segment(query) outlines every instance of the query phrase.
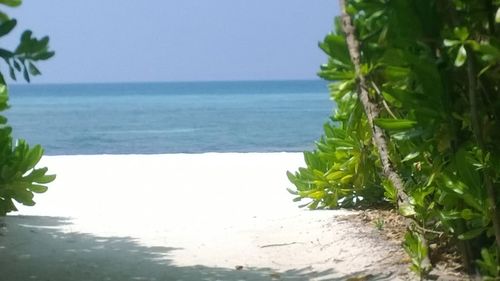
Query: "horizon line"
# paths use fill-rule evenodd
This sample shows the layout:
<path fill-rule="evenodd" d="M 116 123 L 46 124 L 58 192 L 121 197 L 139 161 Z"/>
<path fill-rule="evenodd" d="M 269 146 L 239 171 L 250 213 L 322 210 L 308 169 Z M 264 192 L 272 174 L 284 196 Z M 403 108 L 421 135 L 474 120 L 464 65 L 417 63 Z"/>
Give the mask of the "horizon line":
<path fill-rule="evenodd" d="M 119 84 L 153 84 L 176 83 L 229 83 L 252 82 L 303 82 L 314 81 L 318 82 L 320 81 L 329 82 L 325 80 L 320 78 L 315 79 L 264 79 L 262 80 L 256 79 L 228 80 L 179 80 L 157 81 L 111 81 L 91 82 L 87 81 L 79 82 L 51 82 L 33 83 L 33 81 L 29 83 L 27 82 L 21 82 L 15 81 L 6 84 L 9 86 L 19 86 L 42 85 L 40 86 L 49 85 L 85 85 L 92 84 L 96 85 Z"/>

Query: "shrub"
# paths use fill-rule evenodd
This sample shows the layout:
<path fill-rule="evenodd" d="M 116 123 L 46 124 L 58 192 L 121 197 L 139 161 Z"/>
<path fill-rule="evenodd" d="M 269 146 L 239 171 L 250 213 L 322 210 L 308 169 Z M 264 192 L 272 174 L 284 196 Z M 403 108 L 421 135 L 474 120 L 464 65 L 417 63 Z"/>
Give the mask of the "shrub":
<path fill-rule="evenodd" d="M 345 7 L 355 26 L 355 36 L 360 44 L 360 70 L 356 70 L 346 39 L 345 22 L 336 19 L 336 31 L 326 36 L 320 47 L 329 57 L 328 62 L 321 66 L 320 77 L 331 81 L 330 90 L 337 109 L 331 123 L 325 125 L 324 136 L 317 142 L 315 151 L 305 153 L 306 166 L 288 176 L 297 189 L 290 191 L 297 195 L 296 200 L 307 199 L 310 208 L 331 208 L 372 205 L 385 201 L 398 206 L 402 192 L 408 196 L 408 204 L 399 206 L 400 213 L 415 222 L 406 238 L 406 249 L 414 259 L 413 267 L 423 275 L 427 270 L 418 264 L 431 249 L 427 249 L 425 241 L 439 243 L 443 235 L 460 249 L 466 270 L 473 273 L 477 265 L 484 275 L 497 277 L 500 273 L 500 218 L 499 208 L 500 178 L 500 65 L 500 1 L 426 0 L 348 0 Z M 403 181 L 402 190 L 384 173 L 386 166 L 381 160 L 380 145 L 373 141 L 374 128 L 382 129 L 392 167 Z M 359 97 L 362 90 L 367 91 L 369 100 L 376 106 L 377 112 L 372 125 Z"/>
<path fill-rule="evenodd" d="M 33 200 L 34 193 L 41 193 L 47 190 L 46 184 L 54 180 L 55 175 L 47 175 L 47 168 L 35 168 L 43 154 L 42 146 L 38 145 L 31 148 L 24 140 L 14 141 L 12 137 L 12 129 L 7 123 L 7 119 L 1 113 L 8 109 L 8 89 L 7 84 L 2 73 L 0 73 L 0 217 L 16 209 L 13 200 L 25 205 L 31 206 L 35 204 Z M 28 30 L 23 33 L 18 47 L 13 51 L 0 48 L 0 56 L 8 67 L 11 78 L 15 80 L 18 73 L 22 73 L 24 79 L 29 82 L 31 77 L 41 74 L 35 64 L 37 61 L 46 60 L 55 54 L 48 49 L 49 37 L 38 39 L 33 36 L 32 32 Z M 0 11 L 0 37 L 7 35 L 13 30 L 17 23 L 16 19 L 11 19 L 4 13 Z M 0 4 L 12 7 L 21 5 L 21 0 L 0 0 Z"/>

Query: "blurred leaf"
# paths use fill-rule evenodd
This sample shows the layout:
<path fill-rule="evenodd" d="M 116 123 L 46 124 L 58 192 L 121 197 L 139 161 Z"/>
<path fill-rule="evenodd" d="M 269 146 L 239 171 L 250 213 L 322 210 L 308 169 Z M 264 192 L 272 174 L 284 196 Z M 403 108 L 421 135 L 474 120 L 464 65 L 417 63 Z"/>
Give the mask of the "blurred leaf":
<path fill-rule="evenodd" d="M 457 27 L 453 29 L 455 36 L 463 42 L 467 40 L 469 36 L 469 32 L 467 28 L 468 27 Z"/>
<path fill-rule="evenodd" d="M 9 65 L 9 74 L 11 79 L 15 81 L 16 80 L 16 76 L 15 71 L 13 67 Z"/>
<path fill-rule="evenodd" d="M 28 68 L 31 75 L 36 76 L 36 75 L 40 75 L 42 73 L 39 70 L 33 63 L 29 62 L 28 64 Z"/>
<path fill-rule="evenodd" d="M 485 44 L 480 44 L 479 47 L 478 51 L 484 54 L 489 55 L 497 60 L 500 60 L 500 50 L 490 44 L 484 43 Z"/>
<path fill-rule="evenodd" d="M 444 42 L 444 46 L 449 47 L 457 45 L 461 43 L 460 41 L 456 40 L 445 39 L 443 42 Z"/>
<path fill-rule="evenodd" d="M 0 11 L 0 22 L 4 22 L 10 20 L 10 17 L 5 13 Z"/>
<path fill-rule="evenodd" d="M 21 66 L 17 60 L 13 60 L 13 63 L 14 67 L 17 71 L 21 71 L 22 70 Z"/>
<path fill-rule="evenodd" d="M 18 22 L 14 19 L 9 20 L 5 21 L 4 22 L 0 24 L 0 37 L 3 36 L 4 36 L 9 33 L 13 30 L 17 23 Z"/>
<path fill-rule="evenodd" d="M 27 68 L 24 68 L 23 75 L 24 79 L 28 82 L 30 82 L 30 76 Z"/>
<path fill-rule="evenodd" d="M 461 217 L 466 220 L 470 220 L 472 219 L 474 215 L 471 209 L 466 208 L 461 211 Z"/>
<path fill-rule="evenodd" d="M 420 155 L 420 152 L 418 151 L 416 152 L 414 152 L 407 155 L 402 161 L 403 162 L 409 161 L 414 159 Z"/>
<path fill-rule="evenodd" d="M 22 4 L 22 0 L 0 0 L 0 4 L 1 4 L 12 7 L 16 7 Z"/>
<path fill-rule="evenodd" d="M 33 181 L 41 184 L 46 184 L 51 182 L 55 180 L 56 179 L 56 175 L 45 175 L 37 178 Z"/>
<path fill-rule="evenodd" d="M 458 50 L 457 55 L 455 61 L 455 66 L 458 67 L 462 66 L 465 62 L 467 58 L 467 53 L 465 48 L 462 44 Z"/>
<path fill-rule="evenodd" d="M 32 192 L 39 193 L 43 193 L 47 191 L 47 187 L 42 185 L 34 185 L 34 184 L 29 187 L 29 188 Z"/>
<path fill-rule="evenodd" d="M 345 38 L 342 36 L 329 33 L 325 38 L 324 41 L 319 44 L 319 47 L 327 54 L 331 57 L 341 61 L 344 65 L 349 66 L 351 65 L 351 61 Z"/>
<path fill-rule="evenodd" d="M 378 118 L 374 120 L 374 123 L 378 126 L 383 129 L 390 130 L 403 130 L 412 128 L 418 123 L 416 122 L 411 120 L 401 119 Z"/>
<path fill-rule="evenodd" d="M 486 230 L 488 228 L 478 228 L 466 232 L 459 235 L 458 238 L 461 240 L 469 240 L 474 238 L 478 236 Z"/>
<path fill-rule="evenodd" d="M 45 60 L 49 59 L 55 55 L 55 52 L 51 51 L 47 52 L 42 52 L 38 53 L 33 56 L 33 60 L 37 61 L 38 60 Z"/>
<path fill-rule="evenodd" d="M 403 203 L 401 205 L 400 203 L 399 211 L 401 214 L 402 215 L 406 217 L 412 216 L 416 214 L 416 212 L 414 208 L 411 204 Z"/>
<path fill-rule="evenodd" d="M 32 200 L 34 196 L 33 193 L 23 188 L 15 188 L 14 191 L 14 196 L 13 198 L 18 202 L 24 205 L 31 206 L 35 205 L 34 204 L 34 201 Z"/>

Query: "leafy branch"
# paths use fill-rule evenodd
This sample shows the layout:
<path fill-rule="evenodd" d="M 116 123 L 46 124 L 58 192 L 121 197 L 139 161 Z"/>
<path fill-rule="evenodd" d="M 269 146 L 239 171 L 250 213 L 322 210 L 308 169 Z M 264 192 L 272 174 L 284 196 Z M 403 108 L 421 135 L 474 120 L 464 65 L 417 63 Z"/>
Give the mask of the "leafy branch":
<path fill-rule="evenodd" d="M 47 189 L 47 184 L 55 180 L 55 175 L 47 175 L 48 169 L 36 167 L 43 154 L 43 148 L 39 145 L 31 147 L 23 140 L 14 141 L 12 137 L 12 129 L 7 122 L 7 118 L 0 114 L 0 217 L 17 209 L 13 201 L 29 206 L 34 205 L 34 193 L 44 193 Z M 22 34 L 18 47 L 13 52 L 0 47 L 0 56 L 8 66 L 11 79 L 16 80 L 16 73 L 21 73 L 28 83 L 33 76 L 41 74 L 35 63 L 39 61 L 46 60 L 54 56 L 54 52 L 49 50 L 49 37 L 38 39 L 33 36 L 32 32 L 28 30 Z M 0 11 L 0 38 L 7 35 L 17 26 L 17 20 L 9 18 L 7 14 Z M 0 73 L 0 113 L 9 108 L 8 101 L 9 96 L 7 84 L 2 73 Z M 0 4 L 12 7 L 16 7 L 21 4 L 21 0 L 0 0 Z"/>
<path fill-rule="evenodd" d="M 297 201 L 308 199 L 305 205 L 312 209 L 377 206 L 390 203 L 398 207 L 401 213 L 414 222 L 408 224 L 410 232 L 405 241 L 405 247 L 412 259 L 413 269 L 424 275 L 428 256 L 433 266 L 437 255 L 426 244 L 446 243 L 458 247 L 466 272 L 473 273 L 479 269 L 487 278 L 500 278 L 499 215 L 500 153 L 500 38 L 500 0 L 471 1 L 459 0 L 341 0 L 343 14 L 336 19 L 335 31 L 326 36 L 320 47 L 328 56 L 328 60 L 320 69 L 319 76 L 330 81 L 330 93 L 337 106 L 331 122 L 324 125 L 324 135 L 317 141 L 315 151 L 304 153 L 306 166 L 287 176 L 296 188 L 291 191 Z"/>

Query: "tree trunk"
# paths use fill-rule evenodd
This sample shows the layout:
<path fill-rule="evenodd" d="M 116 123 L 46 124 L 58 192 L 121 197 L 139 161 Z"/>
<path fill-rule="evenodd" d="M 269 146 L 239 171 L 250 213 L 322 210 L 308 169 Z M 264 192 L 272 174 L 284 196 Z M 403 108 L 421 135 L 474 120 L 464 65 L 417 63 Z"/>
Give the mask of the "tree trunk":
<path fill-rule="evenodd" d="M 390 159 L 386 136 L 381 128 L 374 124 L 374 120 L 379 116 L 380 110 L 375 102 L 371 101 L 368 92 L 369 87 L 365 77 L 361 71 L 361 67 L 359 43 L 355 35 L 355 30 L 350 17 L 346 11 L 345 0 L 339 0 L 341 5 L 342 15 L 342 26 L 345 33 L 350 56 L 355 69 L 356 77 L 358 84 L 358 97 L 361 102 L 367 117 L 370 126 L 372 130 L 372 141 L 374 145 L 378 150 L 380 159 L 382 163 L 382 167 L 384 176 L 387 177 L 396 189 L 398 194 L 398 205 L 405 204 L 409 204 L 407 195 L 404 190 L 404 185 L 402 180 L 398 173 L 396 172 Z"/>
<path fill-rule="evenodd" d="M 467 61 L 468 91 L 471 114 L 471 123 L 474 135 L 478 145 L 484 151 L 486 148 L 482 133 L 482 128 L 480 120 L 480 114 L 478 109 L 477 92 L 477 85 L 476 76 L 477 76 L 473 53 L 469 48 L 466 48 L 468 56 Z M 497 205 L 497 197 L 495 187 L 492 180 L 487 171 L 483 171 L 483 182 L 486 188 L 488 198 L 487 201 L 489 204 L 489 209 L 493 225 L 494 232 L 496 240 L 497 248 L 500 248 L 500 217 Z"/>
<path fill-rule="evenodd" d="M 355 30 L 351 17 L 347 12 L 346 0 L 339 0 L 342 15 L 342 27 L 345 34 L 348 48 L 351 59 L 354 66 L 358 89 L 358 97 L 363 107 L 372 131 L 372 143 L 377 148 L 382 165 L 383 175 L 388 179 L 397 190 L 398 204 L 399 209 L 403 208 L 406 206 L 411 206 L 408 196 L 404 190 L 404 184 L 402 179 L 395 169 L 390 158 L 386 135 L 384 134 L 383 130 L 373 122 L 380 115 L 380 109 L 376 102 L 371 100 L 369 94 L 369 87 L 366 79 L 361 70 L 361 62 L 360 43 L 356 37 Z M 430 269 L 430 261 L 427 255 L 421 263 L 421 267 L 425 270 Z M 407 218 L 407 225 L 413 225 L 419 226 L 413 219 Z M 421 236 L 423 246 L 427 248 L 427 243 L 423 234 Z"/>

